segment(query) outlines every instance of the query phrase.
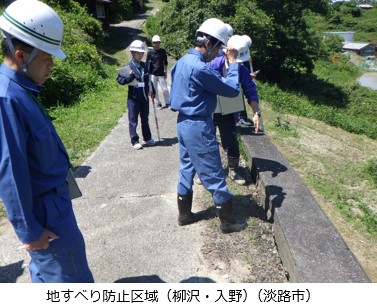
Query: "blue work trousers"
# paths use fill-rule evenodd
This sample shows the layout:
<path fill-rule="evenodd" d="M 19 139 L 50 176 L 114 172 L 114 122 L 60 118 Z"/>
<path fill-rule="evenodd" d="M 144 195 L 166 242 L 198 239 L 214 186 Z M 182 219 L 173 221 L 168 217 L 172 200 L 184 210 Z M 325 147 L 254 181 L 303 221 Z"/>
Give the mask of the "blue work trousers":
<path fill-rule="evenodd" d="M 28 251 L 31 258 L 29 266 L 31 281 L 34 283 L 90 283 L 95 281 L 89 268 L 86 256 L 85 244 L 82 234 L 78 228 L 66 182 L 64 184 L 46 193 L 33 198 L 34 208 L 34 212 L 38 220 L 43 227 L 58 235 L 59 239 L 51 241 L 48 248 L 36 251 Z"/>
<path fill-rule="evenodd" d="M 149 101 L 142 99 L 143 100 L 128 99 L 127 105 L 128 105 L 129 130 L 129 132 L 132 145 L 139 143 L 139 137 L 137 133 L 138 117 L 140 114 L 141 124 L 142 135 L 144 141 L 149 141 L 151 138 L 151 133 L 149 124 L 148 120 L 149 112 Z"/>
<path fill-rule="evenodd" d="M 211 116 L 201 117 L 187 116 L 179 113 L 177 123 L 177 130 L 179 143 L 180 163 L 178 183 L 178 194 L 185 195 L 192 192 L 193 179 L 196 173 L 206 189 L 211 193 L 214 203 L 218 205 L 224 204 L 232 199 L 232 195 L 226 185 L 226 181 L 224 171 L 222 166 L 219 148 L 218 144 L 216 140 L 215 129 Z"/>
<path fill-rule="evenodd" d="M 237 138 L 237 132 L 233 113 L 225 115 L 223 115 L 220 113 L 214 113 L 214 123 L 219 129 L 220 136 L 223 149 L 227 152 L 227 157 L 240 158 L 239 145 Z"/>

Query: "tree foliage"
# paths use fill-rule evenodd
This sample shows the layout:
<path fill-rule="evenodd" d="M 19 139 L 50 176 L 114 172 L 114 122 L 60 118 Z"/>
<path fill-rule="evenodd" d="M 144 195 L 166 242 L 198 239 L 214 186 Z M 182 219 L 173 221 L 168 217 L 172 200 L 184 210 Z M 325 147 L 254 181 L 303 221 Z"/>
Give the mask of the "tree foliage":
<path fill-rule="evenodd" d="M 324 0 L 240 0 L 236 1 L 226 0 L 204 2 L 197 0 L 171 0 L 160 13 L 148 20 L 147 25 L 148 35 L 151 36 L 157 33 L 164 37 L 164 44 L 169 53 L 177 58 L 183 55 L 187 48 L 192 45 L 195 40 L 195 31 L 206 18 L 216 17 L 232 25 L 236 34 L 247 34 L 253 39 L 252 51 L 255 65 L 267 73 L 260 74 L 278 80 L 279 76 L 288 73 L 310 72 L 314 68 L 313 61 L 317 57 L 320 38 L 307 25 L 304 16 L 307 11 L 325 14 L 328 9 L 328 1 Z"/>

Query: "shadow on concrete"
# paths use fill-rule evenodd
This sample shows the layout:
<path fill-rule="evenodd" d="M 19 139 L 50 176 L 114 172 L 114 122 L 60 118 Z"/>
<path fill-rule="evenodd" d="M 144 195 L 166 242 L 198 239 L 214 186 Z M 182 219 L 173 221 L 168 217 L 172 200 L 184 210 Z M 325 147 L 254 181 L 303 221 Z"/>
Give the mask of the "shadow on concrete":
<path fill-rule="evenodd" d="M 178 142 L 178 141 L 177 137 L 173 137 L 175 138 L 161 138 L 161 142 L 158 143 L 158 146 L 172 146 L 177 144 Z"/>
<path fill-rule="evenodd" d="M 115 281 L 115 283 L 167 283 L 161 279 L 158 275 L 143 275 L 141 276 L 123 278 Z M 211 279 L 206 277 L 198 277 L 194 276 L 196 277 L 190 277 L 179 282 L 182 283 L 214 283 L 216 282 Z"/>
<path fill-rule="evenodd" d="M 89 174 L 91 170 L 91 168 L 90 166 L 80 165 L 74 169 L 74 174 L 75 178 L 86 178 Z"/>
<path fill-rule="evenodd" d="M 255 171 L 256 169 L 259 173 L 264 172 L 271 172 L 272 177 L 277 177 L 279 173 L 281 173 L 287 171 L 288 169 L 287 167 L 276 161 L 260 158 L 254 158 L 253 156 L 252 160 L 253 164 L 253 168 L 255 165 Z"/>
<path fill-rule="evenodd" d="M 265 205 L 265 209 L 264 210 L 266 214 L 268 221 L 272 223 L 274 220 L 275 209 L 281 207 L 284 200 L 286 196 L 286 192 L 283 192 L 283 188 L 275 185 L 270 185 L 265 187 L 267 199 L 265 200 L 269 203 Z"/>
<path fill-rule="evenodd" d="M 0 283 L 15 283 L 18 277 L 22 275 L 24 272 L 23 264 L 23 260 L 4 266 L 0 266 Z"/>

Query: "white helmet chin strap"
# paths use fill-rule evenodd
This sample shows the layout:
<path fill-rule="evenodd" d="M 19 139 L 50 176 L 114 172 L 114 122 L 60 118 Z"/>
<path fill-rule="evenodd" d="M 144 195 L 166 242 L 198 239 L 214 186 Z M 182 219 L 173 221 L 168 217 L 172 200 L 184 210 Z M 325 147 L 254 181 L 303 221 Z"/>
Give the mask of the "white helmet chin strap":
<path fill-rule="evenodd" d="M 32 51 L 29 55 L 27 61 L 20 67 L 23 72 L 27 74 L 28 74 L 28 66 L 35 57 L 37 54 L 39 50 L 38 49 L 34 47 Z M 4 36 L 5 34 L 7 44 L 10 51 L 13 57 L 15 57 L 15 50 L 11 39 L 12 37 L 10 34 L 4 31 L 3 30 Z"/>

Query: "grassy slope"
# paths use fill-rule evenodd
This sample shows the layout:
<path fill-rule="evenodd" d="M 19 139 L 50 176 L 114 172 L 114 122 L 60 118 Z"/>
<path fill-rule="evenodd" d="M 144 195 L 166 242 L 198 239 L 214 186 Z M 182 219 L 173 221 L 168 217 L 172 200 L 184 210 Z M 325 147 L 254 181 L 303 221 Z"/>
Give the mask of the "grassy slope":
<path fill-rule="evenodd" d="M 283 155 L 290 163 L 306 184 L 322 208 L 337 228 L 372 280 L 377 283 L 377 228 L 376 224 L 377 206 L 377 189 L 371 180 L 366 177 L 365 170 L 368 160 L 377 156 L 377 141 L 362 135 L 356 135 L 315 120 L 291 115 L 284 115 L 274 112 L 266 102 L 262 102 L 263 115 L 266 134 Z M 279 118 L 281 124 L 277 124 Z"/>

